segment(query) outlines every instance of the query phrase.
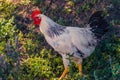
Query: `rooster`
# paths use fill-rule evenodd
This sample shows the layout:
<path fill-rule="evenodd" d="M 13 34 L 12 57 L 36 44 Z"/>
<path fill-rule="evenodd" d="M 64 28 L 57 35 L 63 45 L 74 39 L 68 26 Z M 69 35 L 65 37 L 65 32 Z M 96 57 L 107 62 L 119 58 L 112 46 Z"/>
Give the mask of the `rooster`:
<path fill-rule="evenodd" d="M 49 45 L 54 48 L 55 52 L 56 51 L 62 56 L 64 67 L 65 68 L 62 74 L 59 79 L 60 80 L 64 78 L 69 71 L 69 67 L 70 61 L 68 59 L 68 55 L 72 55 L 71 57 L 72 61 L 76 63 L 78 65 L 78 69 L 81 77 L 83 75 L 82 70 L 82 63 L 83 59 L 91 55 L 95 49 L 95 48 L 101 40 L 102 36 L 107 32 L 109 28 L 107 27 L 109 26 L 107 22 L 104 18 L 103 13 L 102 11 L 98 11 L 93 14 L 92 15 L 90 18 L 87 26 L 82 28 L 78 27 L 64 26 L 58 24 L 48 17 L 43 14 L 42 15 L 40 10 L 35 10 L 31 15 L 32 20 L 33 20 L 35 25 L 39 26 L 40 31 L 41 31 Z"/>

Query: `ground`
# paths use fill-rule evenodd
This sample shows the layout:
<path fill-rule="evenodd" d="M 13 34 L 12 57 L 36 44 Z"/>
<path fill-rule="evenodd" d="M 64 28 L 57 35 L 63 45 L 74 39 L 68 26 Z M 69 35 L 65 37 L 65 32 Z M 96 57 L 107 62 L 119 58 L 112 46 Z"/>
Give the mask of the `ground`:
<path fill-rule="evenodd" d="M 30 16 L 33 10 L 39 9 L 43 12 L 42 13 L 46 15 L 52 19 L 56 22 L 62 25 L 73 26 L 84 27 L 87 25 L 90 15 L 96 11 L 100 11 L 100 10 L 104 11 L 106 20 L 109 22 L 111 30 L 105 35 L 104 39 L 96 49 L 94 53 L 88 58 L 84 60 L 83 65 L 83 71 L 84 75 L 81 79 L 77 70 L 76 65 L 71 62 L 70 71 L 66 79 L 70 80 L 72 78 L 76 80 L 80 79 L 87 80 L 119 80 L 120 78 L 120 38 L 119 40 L 120 34 L 119 28 L 120 26 L 120 1 L 118 0 L 32 0 L 2 0 L 4 1 L 0 1 L 0 31 L 1 29 L 0 36 L 0 77 L 4 80 L 22 80 L 20 79 L 27 80 L 25 79 L 32 80 L 56 80 L 61 74 L 64 69 L 62 62 L 61 56 L 56 53 L 46 42 L 43 36 L 40 32 L 39 30 L 33 30 L 34 26 Z"/>

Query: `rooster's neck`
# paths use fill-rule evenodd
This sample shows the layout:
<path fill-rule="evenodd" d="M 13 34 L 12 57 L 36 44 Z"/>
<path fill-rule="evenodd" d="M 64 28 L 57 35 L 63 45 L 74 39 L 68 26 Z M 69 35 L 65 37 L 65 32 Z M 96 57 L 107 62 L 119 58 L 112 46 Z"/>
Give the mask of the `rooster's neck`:
<path fill-rule="evenodd" d="M 42 14 L 41 16 L 41 20 L 40 29 L 44 36 L 48 36 L 48 37 L 52 38 L 56 36 L 58 36 L 64 32 L 64 27 L 63 27 L 60 25 L 56 23 L 48 17 Z"/>

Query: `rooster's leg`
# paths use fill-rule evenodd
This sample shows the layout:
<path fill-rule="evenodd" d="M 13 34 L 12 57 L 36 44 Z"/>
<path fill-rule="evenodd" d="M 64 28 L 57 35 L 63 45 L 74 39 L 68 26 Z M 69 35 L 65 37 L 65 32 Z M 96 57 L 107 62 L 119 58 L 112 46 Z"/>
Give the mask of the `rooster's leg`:
<path fill-rule="evenodd" d="M 82 73 L 82 63 L 78 64 L 78 67 L 80 75 L 80 76 L 84 75 Z"/>
<path fill-rule="evenodd" d="M 93 15 L 96 11 L 93 7 L 92 12 Z"/>
<path fill-rule="evenodd" d="M 69 70 L 69 68 L 65 68 L 65 69 L 60 78 L 58 79 L 61 80 L 65 77 Z"/>

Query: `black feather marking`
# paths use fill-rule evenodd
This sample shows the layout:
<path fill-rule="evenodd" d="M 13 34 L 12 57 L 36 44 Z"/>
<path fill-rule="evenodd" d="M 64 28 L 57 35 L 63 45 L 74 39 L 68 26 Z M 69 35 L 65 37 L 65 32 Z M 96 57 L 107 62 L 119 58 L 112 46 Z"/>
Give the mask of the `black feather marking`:
<path fill-rule="evenodd" d="M 96 46 L 96 44 L 92 41 L 93 42 L 88 42 L 88 46 L 92 46 L 90 47 L 95 46 Z"/>
<path fill-rule="evenodd" d="M 98 11 L 96 12 L 90 17 L 89 22 L 90 27 L 92 28 L 91 30 L 95 35 L 97 39 L 98 37 L 98 39 L 102 37 L 108 30 L 109 28 L 108 29 L 109 24 L 107 22 L 104 18 L 103 13 L 103 11 Z"/>
<path fill-rule="evenodd" d="M 84 53 L 77 48 L 75 49 L 77 49 L 77 53 L 81 54 L 80 55 L 80 57 L 84 57 Z"/>
<path fill-rule="evenodd" d="M 49 28 L 48 33 L 49 37 L 53 38 L 53 37 L 61 35 L 64 31 L 65 33 L 64 29 L 66 28 L 59 25 L 55 25 L 55 26 Z"/>

